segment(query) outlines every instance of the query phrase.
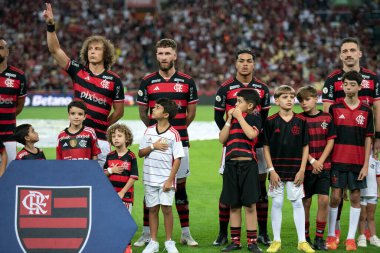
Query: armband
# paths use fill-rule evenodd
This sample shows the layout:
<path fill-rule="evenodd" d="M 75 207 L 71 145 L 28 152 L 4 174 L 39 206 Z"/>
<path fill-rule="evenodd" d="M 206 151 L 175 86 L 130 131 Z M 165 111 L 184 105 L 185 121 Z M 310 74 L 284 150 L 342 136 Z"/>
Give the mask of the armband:
<path fill-rule="evenodd" d="M 313 157 L 309 162 L 311 163 L 309 164 L 312 164 L 316 161 Z"/>
<path fill-rule="evenodd" d="M 276 170 L 273 168 L 275 167 L 271 167 L 267 169 L 269 173 L 270 172 Z"/>
<path fill-rule="evenodd" d="M 107 170 L 110 175 L 113 174 L 112 170 L 109 166 L 107 169 Z"/>
<path fill-rule="evenodd" d="M 152 151 L 155 150 L 153 142 L 150 146 L 150 147 Z"/>
<path fill-rule="evenodd" d="M 228 121 L 227 123 L 226 121 L 225 126 L 230 127 L 231 125 Z"/>
<path fill-rule="evenodd" d="M 55 24 L 47 24 L 47 31 L 51 33 L 51 32 L 55 32 Z"/>

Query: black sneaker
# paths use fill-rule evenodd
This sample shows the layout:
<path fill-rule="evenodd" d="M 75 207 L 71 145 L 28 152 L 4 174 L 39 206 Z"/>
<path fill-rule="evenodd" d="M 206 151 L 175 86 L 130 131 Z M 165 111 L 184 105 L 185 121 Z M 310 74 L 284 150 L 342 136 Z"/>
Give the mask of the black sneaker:
<path fill-rule="evenodd" d="M 258 235 L 257 242 L 263 244 L 265 246 L 270 246 L 271 242 L 272 242 L 267 234 L 263 235 Z"/>
<path fill-rule="evenodd" d="M 312 242 L 310 237 L 308 237 L 310 236 L 306 237 L 306 242 L 308 242 L 308 243 L 311 247 L 311 248 L 315 250 L 314 245 Z"/>
<path fill-rule="evenodd" d="M 327 251 L 328 249 L 326 245 L 325 240 L 321 237 L 315 237 L 314 242 L 314 249 L 317 250 L 322 250 Z"/>
<path fill-rule="evenodd" d="M 221 252 L 229 252 L 237 250 L 241 250 L 242 249 L 241 244 L 238 244 L 234 242 L 231 243 L 231 244 L 221 250 Z"/>
<path fill-rule="evenodd" d="M 213 246 L 220 246 L 224 245 L 228 243 L 228 240 L 227 235 L 220 233 L 217 238 L 213 243 Z"/>
<path fill-rule="evenodd" d="M 251 243 L 253 244 L 248 244 L 248 251 L 256 253 L 261 253 L 263 252 L 258 246 L 256 243 Z"/>

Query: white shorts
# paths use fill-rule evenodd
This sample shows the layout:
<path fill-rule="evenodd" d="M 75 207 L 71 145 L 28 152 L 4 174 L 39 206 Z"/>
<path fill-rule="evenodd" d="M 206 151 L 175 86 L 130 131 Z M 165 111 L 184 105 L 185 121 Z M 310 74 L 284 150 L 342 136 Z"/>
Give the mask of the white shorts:
<path fill-rule="evenodd" d="M 222 155 L 221 161 L 220 163 L 219 174 L 223 175 L 225 167 L 225 154 L 226 150 L 225 146 L 223 146 Z"/>
<path fill-rule="evenodd" d="M 284 194 L 284 184 L 287 184 L 286 185 L 287 196 L 288 200 L 292 201 L 296 200 L 301 199 L 304 197 L 304 193 L 303 184 L 297 187 L 292 181 L 285 181 L 285 183 L 284 182 L 280 182 L 280 186 L 276 188 L 274 187 L 270 184 L 269 187 L 268 196 L 273 197 L 282 197 Z"/>
<path fill-rule="evenodd" d="M 128 202 L 124 202 L 123 200 L 123 203 L 128 210 L 131 215 L 132 213 L 132 211 L 133 203 Z"/>
<path fill-rule="evenodd" d="M 179 179 L 188 177 L 190 174 L 189 157 L 189 148 L 187 147 L 182 148 L 184 149 L 185 156 L 181 158 L 181 161 L 180 166 L 177 172 L 176 178 Z"/>
<path fill-rule="evenodd" d="M 98 162 L 101 167 L 102 169 L 104 165 L 106 160 L 106 156 L 111 152 L 111 147 L 107 140 L 102 140 L 98 139 L 98 144 L 101 151 L 101 152 L 102 153 L 98 154 Z"/>
<path fill-rule="evenodd" d="M 367 206 L 367 204 L 372 204 L 376 205 L 378 201 L 378 200 L 377 196 L 369 196 L 367 197 L 361 197 L 360 204 L 360 205 Z"/>
<path fill-rule="evenodd" d="M 8 167 L 9 163 L 15 160 L 17 152 L 17 142 L 15 141 L 8 141 L 3 143 L 5 147 L 7 155 L 7 160 L 8 158 L 7 165 Z M 1 158 L 0 156 L 0 160 L 1 162 Z"/>
<path fill-rule="evenodd" d="M 147 208 L 153 207 L 159 205 L 172 206 L 175 194 L 175 190 L 173 189 L 164 193 L 163 188 L 162 186 L 154 186 L 144 185 L 145 200 L 146 206 Z"/>
<path fill-rule="evenodd" d="M 256 148 L 256 154 L 258 166 L 259 174 L 266 174 L 268 173 L 267 169 L 267 165 L 264 156 L 263 147 L 259 148 Z"/>

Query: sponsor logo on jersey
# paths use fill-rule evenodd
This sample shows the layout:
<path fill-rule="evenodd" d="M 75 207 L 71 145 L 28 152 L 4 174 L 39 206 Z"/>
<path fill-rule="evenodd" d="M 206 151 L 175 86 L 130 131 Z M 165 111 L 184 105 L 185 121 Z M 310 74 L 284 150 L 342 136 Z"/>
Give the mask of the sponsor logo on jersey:
<path fill-rule="evenodd" d="M 11 98 L 4 98 L 0 96 L 0 104 L 13 104 L 13 99 Z"/>
<path fill-rule="evenodd" d="M 186 81 L 184 79 L 176 78 L 174 78 L 174 82 L 180 82 L 184 83 Z"/>
<path fill-rule="evenodd" d="M 91 101 L 92 101 L 101 105 L 106 105 L 106 100 L 105 98 L 101 98 L 97 97 L 94 93 L 92 94 L 88 91 L 83 91 L 82 93 L 81 91 L 80 98 L 85 99 Z"/>
<path fill-rule="evenodd" d="M 345 118 L 344 114 L 342 114 L 337 118 L 341 119 L 345 119 Z"/>
<path fill-rule="evenodd" d="M 240 88 L 240 85 L 233 85 L 228 88 L 231 90 L 235 89 Z"/>
<path fill-rule="evenodd" d="M 157 83 L 161 82 L 161 79 L 155 79 L 151 81 L 151 84 Z"/>
<path fill-rule="evenodd" d="M 109 80 L 113 80 L 113 77 L 111 76 L 103 75 L 102 78 L 105 79 Z"/>
<path fill-rule="evenodd" d="M 77 145 L 77 140 L 75 139 L 70 139 L 69 143 L 70 145 L 70 147 L 75 148 Z"/>
<path fill-rule="evenodd" d="M 6 75 L 4 76 L 16 78 L 17 77 L 16 74 L 11 73 L 8 72 L 4 74 Z"/>
<path fill-rule="evenodd" d="M 157 85 L 154 89 L 154 91 L 156 91 L 160 90 L 158 86 Z"/>

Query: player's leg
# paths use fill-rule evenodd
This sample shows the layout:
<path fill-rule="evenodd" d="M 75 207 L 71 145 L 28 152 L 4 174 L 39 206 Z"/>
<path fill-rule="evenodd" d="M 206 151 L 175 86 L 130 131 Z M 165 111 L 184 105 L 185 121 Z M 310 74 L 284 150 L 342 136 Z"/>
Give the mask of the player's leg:
<path fill-rule="evenodd" d="M 172 206 L 174 198 L 175 192 L 176 191 L 172 190 L 165 192 L 164 192 L 161 187 L 160 192 L 160 201 L 161 207 L 163 214 L 165 230 L 166 235 L 165 248 L 168 253 L 178 253 L 178 249 L 176 248 L 175 243 L 172 239 L 173 223 L 173 219 Z"/>
<path fill-rule="evenodd" d="M 143 229 L 142 234 L 139 238 L 133 245 L 136 247 L 141 247 L 148 244 L 151 238 L 149 224 L 149 208 L 146 207 L 145 198 L 144 196 L 143 203 Z"/>
<path fill-rule="evenodd" d="M 370 233 L 370 244 L 376 246 L 376 247 L 380 247 L 380 239 L 377 237 L 376 232 L 375 214 L 376 210 L 377 202 L 377 197 L 370 197 L 372 198 L 368 201 L 367 210 L 367 218 L 368 226 Z"/>
<path fill-rule="evenodd" d="M 367 247 L 367 242 L 365 234 L 365 232 L 367 224 L 367 197 L 361 197 L 360 206 L 361 204 L 361 209 L 359 221 L 359 236 L 357 242 L 357 246 L 360 247 Z"/>
<path fill-rule="evenodd" d="M 13 160 L 15 160 L 17 152 L 17 145 L 16 141 L 7 141 L 3 143 L 5 147 L 7 155 L 7 164 L 6 168 Z"/>
<path fill-rule="evenodd" d="M 158 217 L 160 206 L 160 196 L 159 198 L 160 187 L 156 187 L 145 185 L 144 184 L 144 189 L 146 205 L 149 209 L 149 223 L 151 239 L 147 245 L 143 252 L 157 252 L 159 249 L 159 244 L 157 240 L 158 222 Z"/>
<path fill-rule="evenodd" d="M 267 252 L 278 252 L 281 248 L 281 236 L 282 214 L 282 210 L 284 198 L 284 183 L 280 181 L 280 185 L 276 188 L 270 185 L 269 184 L 268 196 L 272 197 L 271 219 L 272 226 L 273 240 L 270 246 L 267 250 Z"/>
<path fill-rule="evenodd" d="M 310 209 L 312 202 L 312 197 L 314 193 L 314 188 L 317 181 L 318 176 L 314 174 L 313 174 L 311 170 L 306 170 L 305 173 L 303 187 L 304 185 L 304 190 L 305 196 L 302 200 L 304 208 L 305 214 L 305 237 L 307 242 L 311 245 L 312 245 L 310 235 Z"/>

